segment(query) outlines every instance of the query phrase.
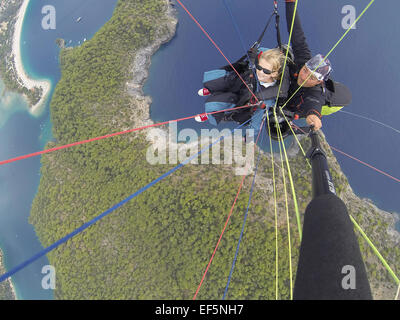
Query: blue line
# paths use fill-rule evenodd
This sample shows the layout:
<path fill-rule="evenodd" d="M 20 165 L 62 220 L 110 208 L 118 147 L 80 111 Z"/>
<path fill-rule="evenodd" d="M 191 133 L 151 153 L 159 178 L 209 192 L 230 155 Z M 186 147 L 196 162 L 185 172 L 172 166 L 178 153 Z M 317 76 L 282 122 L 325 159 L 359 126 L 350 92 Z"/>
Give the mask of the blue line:
<path fill-rule="evenodd" d="M 236 22 L 232 12 L 226 0 L 224 0 L 225 7 L 226 7 L 229 13 L 233 24 L 236 31 L 238 35 L 243 49 L 246 53 L 247 56 L 250 62 L 249 54 L 248 56 L 248 50 L 247 50 L 239 28 Z"/>
<path fill-rule="evenodd" d="M 79 233 L 83 231 L 98 221 L 145 191 L 154 185 L 168 176 L 182 167 L 211 147 L 225 138 L 224 134 L 219 140 L 217 140 L 208 146 L 199 151 L 197 154 L 189 158 L 158 178 L 154 180 L 136 192 L 120 202 L 101 214 L 90 221 L 86 223 L 69 234 L 36 254 L 24 262 L 20 264 L 8 272 L 0 276 L 0 283 L 16 273 L 27 266 L 40 258 L 67 241 Z M 250 119 L 245 122 L 236 128 L 234 128 L 231 132 L 243 126 L 252 119 Z"/>
<path fill-rule="evenodd" d="M 243 236 L 245 226 L 251 201 L 252 197 L 253 190 L 258 168 L 261 153 L 261 149 L 259 149 L 258 157 L 256 166 L 254 176 L 252 183 L 247 209 L 245 214 L 241 232 L 237 246 L 233 263 L 230 272 L 224 294 L 222 299 L 225 300 L 225 299 L 229 286 L 233 272 L 237 258 L 241 241 Z M 262 142 L 264 137 L 263 133 L 265 125 L 265 121 L 264 120 L 263 125 L 261 132 L 262 138 L 261 142 Z"/>
<path fill-rule="evenodd" d="M 224 3 L 228 11 L 235 29 L 239 37 L 240 42 L 244 51 L 246 52 L 247 58 L 252 69 L 253 75 L 255 76 L 256 82 L 256 92 L 259 92 L 260 90 L 259 81 L 256 73 L 254 64 L 251 61 L 243 39 L 242 35 L 238 26 L 231 10 L 227 2 L 227 0 L 224 0 Z M 260 45 L 258 43 L 257 50 Z"/>

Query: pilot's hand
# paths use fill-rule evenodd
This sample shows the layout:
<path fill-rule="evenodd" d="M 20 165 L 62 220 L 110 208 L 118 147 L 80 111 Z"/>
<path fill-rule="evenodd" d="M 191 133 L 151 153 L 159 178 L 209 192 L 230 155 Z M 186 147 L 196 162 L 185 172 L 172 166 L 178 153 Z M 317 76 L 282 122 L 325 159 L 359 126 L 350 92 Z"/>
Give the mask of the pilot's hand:
<path fill-rule="evenodd" d="M 248 52 L 247 52 L 250 59 L 251 62 L 252 60 L 253 64 L 257 58 L 258 54 L 258 50 L 255 48 L 250 48 Z"/>
<path fill-rule="evenodd" d="M 316 131 L 320 129 L 322 127 L 322 123 L 320 119 L 317 115 L 311 114 L 307 116 L 306 119 L 307 124 L 311 126 L 314 126 L 314 130 Z"/>

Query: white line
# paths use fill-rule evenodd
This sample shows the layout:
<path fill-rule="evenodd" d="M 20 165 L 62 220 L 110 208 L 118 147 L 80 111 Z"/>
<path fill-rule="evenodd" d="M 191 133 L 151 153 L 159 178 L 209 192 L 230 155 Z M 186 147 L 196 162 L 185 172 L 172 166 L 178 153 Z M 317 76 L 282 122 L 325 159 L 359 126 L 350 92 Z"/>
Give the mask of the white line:
<path fill-rule="evenodd" d="M 344 113 L 348 114 L 361 118 L 377 123 L 398 133 L 400 134 L 400 130 L 399 130 L 381 122 L 364 116 L 360 115 L 359 115 L 345 111 L 341 110 L 338 111 Z"/>

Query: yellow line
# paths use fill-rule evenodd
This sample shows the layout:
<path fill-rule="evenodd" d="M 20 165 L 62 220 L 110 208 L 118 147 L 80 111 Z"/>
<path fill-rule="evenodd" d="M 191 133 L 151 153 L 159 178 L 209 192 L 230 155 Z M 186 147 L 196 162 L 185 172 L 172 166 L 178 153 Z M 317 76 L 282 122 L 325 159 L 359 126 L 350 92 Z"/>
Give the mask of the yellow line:
<path fill-rule="evenodd" d="M 295 134 L 293 129 L 289 121 L 283 112 L 280 114 L 282 114 L 286 121 L 289 126 L 290 129 L 295 139 L 301 150 L 304 157 L 306 157 L 306 154 L 299 140 L 298 139 L 296 134 Z M 310 169 L 313 167 L 311 165 L 308 158 L 306 158 L 307 163 Z"/>
<path fill-rule="evenodd" d="M 288 253 L 289 261 L 290 293 L 290 299 L 293 300 L 293 277 L 292 264 L 291 243 L 290 223 L 289 219 L 288 202 L 287 192 L 286 188 L 285 169 L 282 153 L 281 143 L 284 144 L 284 141 L 281 134 L 280 136 L 278 131 L 279 142 L 280 158 L 281 158 L 282 172 L 283 184 L 285 197 L 286 211 L 286 216 L 288 232 Z M 274 114 L 275 120 L 277 123 L 276 113 Z"/>
<path fill-rule="evenodd" d="M 285 74 L 285 70 L 287 62 L 289 50 L 294 24 L 295 19 L 296 15 L 297 9 L 298 0 L 296 0 L 295 5 L 295 7 L 290 30 L 286 53 L 285 58 L 283 70 L 279 86 L 278 93 L 276 98 L 275 107 L 277 106 L 278 100 L 283 79 Z"/>
<path fill-rule="evenodd" d="M 289 162 L 286 151 L 286 147 L 285 147 L 284 143 L 282 143 L 283 149 L 285 156 L 286 164 L 287 166 L 289 179 L 291 187 L 294 205 L 296 214 L 298 229 L 300 239 L 300 243 L 302 239 L 302 232 L 298 207 L 296 194 L 295 191 Z M 279 124 L 277 124 L 277 126 L 280 138 L 283 140 Z M 275 108 L 274 110 L 274 115 L 276 120 L 277 119 L 276 112 Z"/>
<path fill-rule="evenodd" d="M 399 285 L 396 294 L 395 300 L 399 299 L 400 289 L 400 281 L 389 265 L 374 245 L 355 220 L 350 214 L 351 220 L 357 229 L 370 246 L 376 255 L 390 274 L 395 281 Z M 325 61 L 353 27 L 376 0 L 371 0 L 361 13 L 353 23 L 325 56 L 323 60 L 313 71 L 313 72 Z M 297 205 L 296 197 L 294 191 L 293 183 L 291 175 L 290 168 L 287 157 L 286 151 L 278 122 L 277 125 L 279 134 L 285 155 L 289 176 L 294 197 L 298 225 L 301 239 L 301 234 L 298 210 Z M 306 79 L 300 86 L 292 95 L 280 109 L 281 111 L 295 95 L 303 86 L 306 81 L 312 76 L 311 72 L 310 74 Z M 305 153 L 292 128 L 286 116 L 282 113 L 304 155 Z M 296 4 L 294 16 L 292 21 L 292 25 L 289 37 L 288 48 L 290 43 L 295 15 L 297 8 L 298 0 L 296 0 Z M 275 105 L 276 108 L 278 99 L 285 69 L 283 68 L 283 73 L 279 87 L 278 94 Z M 286 200 L 287 202 L 286 185 L 284 178 L 285 194 Z M 286 54 L 284 67 L 285 68 L 288 54 L 288 50 Z M 281 154 L 282 168 L 283 164 L 282 154 Z M 289 253 L 290 251 L 290 238 L 289 240 Z M 276 118 L 276 113 L 274 109 L 275 120 Z M 281 145 L 279 145 L 280 151 L 281 152 Z M 288 230 L 289 234 L 290 236 L 290 230 Z M 310 167 L 310 163 L 308 162 L 308 163 Z"/>
<path fill-rule="evenodd" d="M 277 107 L 278 99 L 279 99 L 280 91 L 283 79 L 284 79 L 286 65 L 287 65 L 288 54 L 292 36 L 294 24 L 295 19 L 297 10 L 298 0 L 296 0 L 295 5 L 294 14 L 293 14 L 291 26 L 289 34 L 289 38 L 288 42 L 287 47 L 284 64 L 283 71 L 280 82 L 278 92 L 275 103 L 275 108 Z M 286 120 L 292 133 L 304 156 L 306 155 L 306 154 L 292 128 L 285 115 L 282 113 Z M 306 159 L 307 163 L 311 169 L 311 165 L 308 159 Z"/>
<path fill-rule="evenodd" d="M 279 265 L 278 260 L 279 256 L 278 247 L 278 237 L 277 216 L 277 209 L 276 188 L 275 176 L 274 163 L 273 149 L 272 145 L 271 132 L 268 112 L 266 112 L 268 127 L 269 138 L 272 168 L 273 183 L 274 193 L 274 201 L 275 223 L 275 236 L 276 256 L 275 271 L 276 275 L 275 280 L 275 299 L 278 300 L 279 292 Z"/>
<path fill-rule="evenodd" d="M 336 43 L 332 48 L 325 56 L 325 57 L 320 63 L 313 71 L 314 72 L 329 56 L 344 38 L 351 29 L 358 21 L 364 14 L 369 8 L 375 0 L 371 0 L 369 4 L 366 6 L 362 12 L 353 23 Z M 299 87 L 286 102 L 280 109 L 282 110 L 287 104 L 294 96 L 303 86 L 306 81 L 312 76 L 311 72 L 309 75 Z M 296 4 L 297 2 L 297 0 L 296 0 Z"/>
<path fill-rule="evenodd" d="M 336 43 L 329 52 L 328 52 L 323 60 L 313 71 L 315 71 L 323 61 L 327 58 L 340 43 L 352 28 L 360 19 L 373 3 L 376 0 L 371 0 L 367 6 L 366 6 L 362 12 L 353 23 L 346 31 Z M 306 81 L 312 76 L 311 72 L 308 77 L 306 79 L 300 86 L 285 103 L 281 108 L 280 106 L 280 110 L 282 110 L 295 95 L 303 86 Z M 289 37 L 288 48 L 290 43 L 294 23 L 297 9 L 298 0 L 296 0 L 294 13 Z M 295 137 L 296 141 L 300 147 L 302 151 L 305 157 L 305 153 L 292 128 L 291 127 L 289 122 L 286 116 L 282 113 L 292 132 L 292 133 Z M 280 89 L 285 69 L 284 71 L 283 69 L 283 74 L 281 80 L 279 89 Z M 287 50 L 285 61 L 285 66 L 287 59 L 288 51 Z M 307 160 L 309 167 L 311 167 L 310 162 L 309 164 L 308 158 Z M 278 96 L 276 97 L 279 97 L 280 90 L 278 90 Z M 275 107 L 277 104 L 278 99 L 276 99 Z"/>
<path fill-rule="evenodd" d="M 395 280 L 396 284 L 400 284 L 400 280 L 399 279 L 390 267 L 389 265 L 368 237 L 361 228 L 354 218 L 350 215 L 349 215 L 351 220 L 357 229 L 370 246 L 375 253 L 376 255 L 383 264 L 394 280 Z"/>

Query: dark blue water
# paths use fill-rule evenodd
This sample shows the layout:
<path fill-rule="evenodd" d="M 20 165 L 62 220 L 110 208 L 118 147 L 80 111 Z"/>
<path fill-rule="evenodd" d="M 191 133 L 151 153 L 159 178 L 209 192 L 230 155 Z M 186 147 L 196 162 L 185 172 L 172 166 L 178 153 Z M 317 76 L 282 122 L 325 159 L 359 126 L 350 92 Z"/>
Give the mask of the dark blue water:
<path fill-rule="evenodd" d="M 28 14 L 24 23 L 22 45 L 22 53 L 26 68 L 29 73 L 38 77 L 44 76 L 53 79 L 56 83 L 60 77 L 60 72 L 58 59 L 59 53 L 59 49 L 55 41 L 58 38 L 63 38 L 66 42 L 67 46 L 75 46 L 83 43 L 85 38 L 88 40 L 110 19 L 117 0 L 101 0 L 101 7 L 98 0 L 71 0 L 67 1 L 59 0 L 46 1 L 42 0 L 35 0 L 30 2 L 28 9 Z M 56 30 L 43 30 L 41 22 L 44 15 L 40 12 L 45 5 L 51 5 L 55 7 L 56 13 Z M 78 17 L 82 17 L 81 22 L 76 22 Z"/>
<path fill-rule="evenodd" d="M 71 0 L 67 1 L 59 0 L 32 0 L 29 5 L 23 27 L 21 39 L 21 50 L 25 69 L 31 77 L 39 79 L 45 78 L 52 82 L 52 93 L 61 76 L 58 58 L 60 50 L 54 41 L 58 38 L 64 38 L 71 47 L 83 42 L 85 37 L 88 41 L 110 18 L 118 0 L 102 0 L 100 7 L 97 0 Z M 36 157 L 0 167 L 0 245 L 4 253 L 5 267 L 9 270 L 42 249 L 41 245 L 32 226 L 28 222 L 31 205 L 40 181 L 40 158 Z M 18 95 L 4 92 L 2 83 L 0 82 L 1 97 L 0 102 L 0 159 L 2 160 L 41 150 L 51 138 L 51 128 L 50 117 L 48 108 L 51 96 L 47 102 L 46 106 L 40 115 L 32 116 L 28 111 L 26 102 Z M 41 270 L 43 266 L 48 264 L 47 258 L 43 258 L 15 275 L 12 280 L 19 299 L 53 299 L 53 291 L 42 289 L 41 284 L 42 277 Z M 56 16 L 57 22 L 55 30 L 43 30 L 41 26 L 42 15 L 41 10 L 44 5 L 53 5 L 56 10 Z M 77 17 L 82 17 L 80 23 L 76 22 Z"/>
<path fill-rule="evenodd" d="M 400 2 L 390 1 L 390 7 L 375 2 L 356 25 L 356 29 L 351 31 L 329 57 L 334 67 L 333 78 L 349 86 L 353 94 L 353 103 L 345 110 L 381 121 L 399 130 L 400 109 L 396 105 L 393 93 L 400 92 L 400 85 L 398 78 L 400 67 L 397 57 L 400 45 L 396 38 L 396 32 L 400 31 L 400 22 L 392 13 L 400 9 Z M 153 56 L 150 77 L 145 86 L 145 93 L 152 96 L 151 116 L 153 120 L 161 121 L 204 112 L 204 98 L 197 96 L 197 90 L 202 87 L 203 72 L 228 64 L 220 54 L 183 9 L 177 4 L 179 23 L 175 38 Z M 366 162 L 395 177 L 400 179 L 400 134 L 371 122 L 342 113 L 323 118 L 323 129 L 331 145 Z M 357 17 L 370 1 L 358 1 L 302 0 L 298 7 L 307 39 L 313 54 L 320 52 L 326 54 L 346 31 L 342 26 L 342 8 L 346 5 L 355 6 Z M 336 153 L 337 158 L 352 187 L 358 196 L 372 199 L 383 210 L 400 212 L 400 184 L 346 157 Z M 229 60 L 233 61 L 245 54 L 223 1 L 203 0 L 205 1 L 185 1 L 184 4 L 215 41 Z M 272 11 L 272 1 L 257 0 L 251 1 L 227 0 L 235 17 L 246 46 L 250 47 L 258 37 Z M 277 46 L 275 30 L 270 28 L 261 44 L 266 47 Z M 284 3 L 280 3 L 282 41 L 288 43 Z M 179 128 L 210 128 L 208 124 L 200 124 L 189 120 L 179 124 Z"/>

